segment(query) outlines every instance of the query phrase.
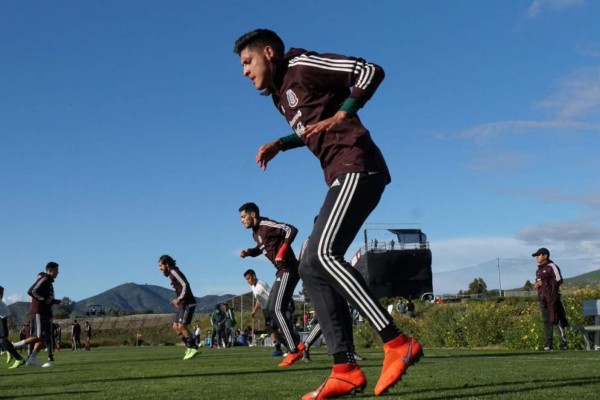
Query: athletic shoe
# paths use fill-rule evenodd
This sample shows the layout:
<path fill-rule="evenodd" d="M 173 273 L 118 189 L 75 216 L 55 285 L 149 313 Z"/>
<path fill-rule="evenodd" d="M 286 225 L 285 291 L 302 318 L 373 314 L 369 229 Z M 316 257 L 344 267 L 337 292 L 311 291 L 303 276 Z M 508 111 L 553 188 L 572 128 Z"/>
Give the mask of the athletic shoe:
<path fill-rule="evenodd" d="M 8 369 L 15 369 L 20 367 L 26 363 L 27 362 L 23 359 L 19 359 L 14 361 L 13 365 L 9 366 Z"/>
<path fill-rule="evenodd" d="M 279 357 L 283 356 L 283 352 L 280 350 L 276 350 L 272 353 L 272 357 Z"/>
<path fill-rule="evenodd" d="M 40 366 L 43 368 L 49 368 L 53 366 L 53 364 L 49 362 L 47 362 L 43 364 Z"/>
<path fill-rule="evenodd" d="M 418 362 L 423 355 L 421 344 L 415 339 L 403 334 L 384 345 L 384 359 L 382 372 L 373 393 L 377 396 L 381 395 L 398 382 L 410 366 Z M 405 342 L 401 345 L 397 345 L 401 341 Z"/>
<path fill-rule="evenodd" d="M 307 347 L 303 352 L 303 354 L 302 361 L 306 362 L 310 362 L 312 361 L 310 355 L 309 350 Z"/>
<path fill-rule="evenodd" d="M 288 353 L 284 360 L 277 366 L 282 367 L 286 367 L 290 366 L 294 363 L 299 360 L 303 357 L 303 353 L 305 349 L 305 345 L 301 342 L 297 347 L 297 352 L 295 353 Z"/>
<path fill-rule="evenodd" d="M 12 355 L 7 350 L 6 355 L 6 363 L 9 364 L 12 360 Z"/>
<path fill-rule="evenodd" d="M 568 350 L 568 345 L 566 344 L 561 344 L 559 347 L 560 350 Z"/>
<path fill-rule="evenodd" d="M 362 392 L 368 383 L 365 376 L 361 369 L 358 367 L 352 371 L 344 373 L 337 373 L 332 371 L 331 375 L 327 379 L 319 388 L 312 392 L 305 394 L 302 398 L 302 400 L 323 400 Z"/>
<path fill-rule="evenodd" d="M 198 350 L 196 349 L 190 348 L 184 357 L 183 360 L 188 360 L 198 355 Z"/>
<path fill-rule="evenodd" d="M 27 360 L 25 364 L 27 365 L 25 366 L 40 366 L 42 365 L 38 363 L 34 360 Z"/>
<path fill-rule="evenodd" d="M 545 346 L 543 349 L 543 351 L 553 351 L 553 348 L 549 346 Z"/>
<path fill-rule="evenodd" d="M 48 362 L 53 362 L 55 361 L 53 356 L 51 355 L 49 356 L 48 357 Z"/>
<path fill-rule="evenodd" d="M 367 360 L 364 357 L 359 354 L 355 352 L 354 353 L 354 357 L 356 361 L 360 361 Z"/>

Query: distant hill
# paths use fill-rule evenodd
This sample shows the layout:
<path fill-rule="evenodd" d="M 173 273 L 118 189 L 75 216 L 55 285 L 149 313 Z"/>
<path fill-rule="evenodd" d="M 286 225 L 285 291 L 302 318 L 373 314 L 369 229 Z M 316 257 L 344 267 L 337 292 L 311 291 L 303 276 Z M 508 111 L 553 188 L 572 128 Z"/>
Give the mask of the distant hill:
<path fill-rule="evenodd" d="M 104 309 L 110 308 L 130 312 L 142 312 L 165 313 L 173 312 L 174 310 L 170 303 L 175 296 L 174 290 L 154 285 L 126 283 L 94 296 L 76 302 L 75 310 L 75 314 L 79 315 L 83 315 L 94 306 L 100 306 Z M 208 295 L 200 298 L 196 297 L 197 302 L 196 313 L 207 313 L 212 312 L 216 304 L 229 299 L 235 295 L 230 294 L 220 296 Z"/>
<path fill-rule="evenodd" d="M 73 315 L 78 316 L 83 316 L 93 308 L 106 310 L 108 309 L 121 310 L 126 312 L 153 313 L 169 313 L 175 310 L 169 303 L 174 297 L 174 290 L 154 285 L 126 283 L 99 294 L 76 302 Z M 231 294 L 227 294 L 222 296 L 212 295 L 208 295 L 200 298 L 196 297 L 197 304 L 196 313 L 209 313 L 213 311 L 216 304 L 221 303 L 235 296 Z M 26 317 L 29 304 L 28 302 L 17 302 L 8 306 L 17 324 L 22 323 Z"/>
<path fill-rule="evenodd" d="M 567 285 L 567 284 L 572 286 L 583 287 L 587 285 L 595 285 L 600 283 L 600 270 L 597 270 L 586 273 L 570 278 L 564 279 L 563 285 Z"/>

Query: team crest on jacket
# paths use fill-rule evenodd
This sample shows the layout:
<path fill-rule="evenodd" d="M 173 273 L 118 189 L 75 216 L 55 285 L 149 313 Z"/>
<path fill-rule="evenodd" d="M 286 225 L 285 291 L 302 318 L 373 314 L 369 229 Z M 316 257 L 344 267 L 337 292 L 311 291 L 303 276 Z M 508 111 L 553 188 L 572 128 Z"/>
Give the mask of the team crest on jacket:
<path fill-rule="evenodd" d="M 298 104 L 298 98 L 296 94 L 290 89 L 289 88 L 286 92 L 286 96 L 288 101 L 289 106 L 293 108 L 297 106 Z"/>

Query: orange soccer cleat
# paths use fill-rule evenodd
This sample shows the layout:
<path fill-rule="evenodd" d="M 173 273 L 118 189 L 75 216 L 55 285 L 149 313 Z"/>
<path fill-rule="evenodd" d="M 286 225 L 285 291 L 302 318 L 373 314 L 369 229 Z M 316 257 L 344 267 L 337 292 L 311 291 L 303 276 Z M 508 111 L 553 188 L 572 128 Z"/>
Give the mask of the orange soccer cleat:
<path fill-rule="evenodd" d="M 363 392 L 367 384 L 366 376 L 358 366 L 355 369 L 349 372 L 341 373 L 332 372 L 325 382 L 320 387 L 314 391 L 306 394 L 302 397 L 302 400 L 322 400 L 334 398 L 350 394 Z"/>
<path fill-rule="evenodd" d="M 306 348 L 304 344 L 300 343 L 297 347 L 297 352 L 295 353 L 288 353 L 285 357 L 283 361 L 277 366 L 281 367 L 286 367 L 290 366 L 294 363 L 299 360 L 303 358 L 303 352 Z"/>
<path fill-rule="evenodd" d="M 382 371 L 374 391 L 375 396 L 379 396 L 385 392 L 399 381 L 411 365 L 418 362 L 423 355 L 421 344 L 415 339 L 402 334 L 397 338 L 384 344 L 384 353 L 385 353 Z"/>

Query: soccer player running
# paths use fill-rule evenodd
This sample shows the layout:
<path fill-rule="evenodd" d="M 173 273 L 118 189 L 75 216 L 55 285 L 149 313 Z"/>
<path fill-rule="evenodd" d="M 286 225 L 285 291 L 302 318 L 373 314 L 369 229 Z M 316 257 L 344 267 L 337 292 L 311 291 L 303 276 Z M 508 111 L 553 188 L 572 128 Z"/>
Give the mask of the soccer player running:
<path fill-rule="evenodd" d="M 304 348 L 289 316 L 291 312 L 289 308 L 293 293 L 299 280 L 298 267 L 298 262 L 294 253 L 290 246 L 299 231 L 292 225 L 277 222 L 261 216 L 257 205 L 253 203 L 246 203 L 239 208 L 241 223 L 248 229 L 252 229 L 252 235 L 257 245 L 252 248 L 242 250 L 240 254 L 241 258 L 254 257 L 263 254 L 272 262 L 276 269 L 276 281 L 273 283 L 267 304 L 267 312 L 272 324 L 278 335 L 288 349 L 288 354 L 278 366 L 287 367 L 301 359 Z"/>
<path fill-rule="evenodd" d="M 272 97 L 274 104 L 295 132 L 260 147 L 256 156 L 257 164 L 263 169 L 280 152 L 305 145 L 319 159 L 329 189 L 310 237 L 299 271 L 313 303 L 334 364 L 330 377 L 316 390 L 305 395 L 303 399 L 321 399 L 340 396 L 365 389 L 367 383 L 365 376 L 356 363 L 353 352 L 352 321 L 347 302 L 371 322 L 383 341 L 385 354 L 382 371 L 374 390 L 376 396 L 381 395 L 400 380 L 408 368 L 422 356 L 422 348 L 418 341 L 402 333 L 389 314 L 374 297 L 363 278 L 344 258 L 347 249 L 372 210 L 376 207 L 386 186 L 391 180 L 384 158 L 356 113 L 373 95 L 385 76 L 382 68 L 363 59 L 333 54 L 321 54 L 301 49 L 290 49 L 286 54 L 284 43 L 275 32 L 265 29 L 257 29 L 239 37 L 234 46 L 234 52 L 239 55 L 244 75 L 252 81 L 255 88 Z"/>
<path fill-rule="evenodd" d="M 46 265 L 45 274 L 39 274 L 35 282 L 28 291 L 31 301 L 28 313 L 31 315 L 30 330 L 31 328 L 31 336 L 14 344 L 14 347 L 18 348 L 28 345 L 33 345 L 33 349 L 26 363 L 29 366 L 38 366 L 37 357 L 43 346 L 47 343 L 51 343 L 50 336 L 52 333 L 52 306 L 61 302 L 55 298 L 53 283 L 59 272 L 59 264 L 54 262 L 50 262 Z M 43 366 L 50 366 L 51 364 L 47 363 Z"/>
<path fill-rule="evenodd" d="M 198 355 L 198 347 L 193 337 L 190 333 L 187 327 L 192 321 L 193 316 L 196 306 L 196 300 L 193 294 L 190 286 L 185 276 L 176 265 L 176 261 L 170 255 L 163 255 L 159 258 L 158 265 L 159 269 L 163 272 L 164 276 L 169 278 L 172 286 L 175 290 L 177 297 L 170 302 L 177 310 L 174 315 L 173 329 L 178 335 L 186 347 L 186 351 L 182 360 L 188 360 Z"/>

